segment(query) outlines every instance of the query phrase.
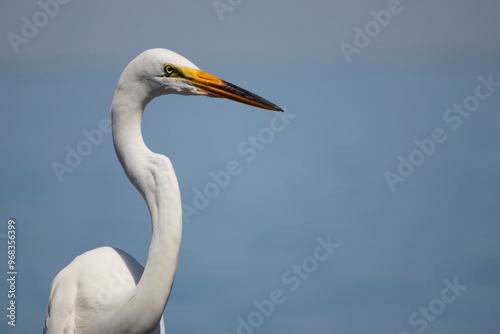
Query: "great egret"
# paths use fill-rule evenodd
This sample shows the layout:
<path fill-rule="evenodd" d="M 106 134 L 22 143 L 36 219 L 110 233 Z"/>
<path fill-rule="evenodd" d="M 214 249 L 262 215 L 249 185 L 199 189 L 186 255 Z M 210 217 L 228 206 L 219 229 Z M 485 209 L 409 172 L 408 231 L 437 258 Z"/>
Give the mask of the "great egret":
<path fill-rule="evenodd" d="M 131 256 L 121 250 L 109 247 L 96 248 L 77 257 L 54 278 L 46 312 L 44 334 L 83 333 L 103 334 L 108 333 L 164 333 L 162 315 L 170 294 L 176 270 L 182 231 L 182 216 L 181 199 L 177 179 L 170 160 L 165 156 L 151 152 L 145 144 L 141 132 L 141 121 L 144 108 L 153 98 L 166 94 L 201 95 L 226 98 L 258 107 L 278 111 L 284 111 L 267 100 L 200 70 L 192 63 L 177 53 L 164 49 L 151 49 L 142 53 L 129 63 L 120 76 L 111 107 L 113 140 L 117 156 L 129 180 L 142 195 L 150 211 L 152 226 L 152 238 L 145 269 Z"/>

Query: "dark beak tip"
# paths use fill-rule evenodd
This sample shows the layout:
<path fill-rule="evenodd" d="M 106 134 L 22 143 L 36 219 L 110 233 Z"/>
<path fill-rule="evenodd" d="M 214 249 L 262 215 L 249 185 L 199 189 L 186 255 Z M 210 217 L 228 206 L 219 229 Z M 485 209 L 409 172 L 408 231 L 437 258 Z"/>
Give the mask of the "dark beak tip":
<path fill-rule="evenodd" d="M 269 109 L 275 111 L 280 112 L 284 112 L 284 110 L 280 107 L 274 104 L 269 102 L 270 105 Z"/>

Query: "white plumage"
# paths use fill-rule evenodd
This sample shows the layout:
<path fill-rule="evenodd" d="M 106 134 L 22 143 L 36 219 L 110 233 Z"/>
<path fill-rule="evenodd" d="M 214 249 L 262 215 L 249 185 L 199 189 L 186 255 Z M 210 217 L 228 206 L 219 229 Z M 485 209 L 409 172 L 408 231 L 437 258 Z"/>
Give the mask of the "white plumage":
<path fill-rule="evenodd" d="M 144 108 L 155 97 L 166 94 L 199 95 L 222 97 L 268 109 L 282 111 L 279 107 L 258 96 L 200 70 L 192 63 L 180 55 L 166 49 L 152 49 L 142 53 L 128 64 L 119 80 L 111 108 L 113 137 L 116 153 L 125 172 L 131 182 L 142 195 L 150 211 L 152 228 L 152 238 L 146 265 L 144 269 L 133 257 L 122 251 L 111 247 L 96 248 L 77 257 L 54 278 L 47 308 L 44 334 L 108 334 L 164 333 L 162 314 L 169 297 L 176 270 L 182 232 L 182 211 L 180 194 L 175 172 L 169 159 L 148 149 L 144 142 L 141 131 L 141 121 Z"/>

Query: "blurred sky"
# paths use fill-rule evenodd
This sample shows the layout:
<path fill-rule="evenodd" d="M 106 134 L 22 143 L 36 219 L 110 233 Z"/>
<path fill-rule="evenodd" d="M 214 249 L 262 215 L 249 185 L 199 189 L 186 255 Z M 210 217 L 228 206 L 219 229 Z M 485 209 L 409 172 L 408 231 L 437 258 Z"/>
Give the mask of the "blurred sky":
<path fill-rule="evenodd" d="M 275 113 L 224 100 L 170 96 L 154 100 L 145 111 L 142 131 L 149 149 L 170 156 L 176 170 L 185 209 L 196 206 L 196 193 L 214 181 L 210 175 L 225 169 L 229 161 L 236 161 L 242 170 L 195 214 L 185 214 L 184 233 L 176 279 L 165 313 L 166 333 L 345 333 L 436 333 L 443 334 L 498 333 L 500 302 L 500 173 L 500 57 L 500 2 L 492 0 L 416 1 L 304 1 L 290 0 L 260 1 L 70 1 L 57 7 L 50 1 L 0 1 L 0 93 L 2 104 L 0 116 L 0 229 L 2 278 L 7 274 L 7 219 L 14 218 L 17 224 L 17 328 L 7 325 L 7 280 L 0 282 L 1 333 L 41 333 L 52 278 L 75 257 L 90 249 L 106 245 L 121 248 L 145 264 L 151 234 L 149 213 L 139 193 L 130 185 L 115 156 L 111 135 L 100 130 L 102 138 L 72 170 L 57 177 L 53 163 L 66 164 L 67 150 L 85 150 L 85 131 L 91 131 L 110 118 L 109 110 L 118 77 L 129 61 L 147 48 L 162 47 L 176 51 L 206 71 L 256 93 L 285 108 L 288 119 L 279 120 Z M 257 305 L 278 289 L 282 295 L 271 314 L 259 316 Z M 329 240 L 338 246 L 319 262 L 316 248 Z M 347 60 L 340 43 L 362 46 Z M 452 109 L 465 101 L 473 111 L 460 113 Z M 358 35 L 356 28 L 369 28 L 369 41 Z M 443 143 L 428 143 L 436 128 Z M 422 153 L 415 141 L 425 143 L 429 154 Z M 417 167 L 399 167 L 412 158 Z M 251 147 L 252 137 L 259 138 L 259 149 Z M 385 176 L 392 172 L 392 189 Z M 282 124 L 276 132 L 271 125 Z M 41 27 L 28 29 L 35 22 Z"/>

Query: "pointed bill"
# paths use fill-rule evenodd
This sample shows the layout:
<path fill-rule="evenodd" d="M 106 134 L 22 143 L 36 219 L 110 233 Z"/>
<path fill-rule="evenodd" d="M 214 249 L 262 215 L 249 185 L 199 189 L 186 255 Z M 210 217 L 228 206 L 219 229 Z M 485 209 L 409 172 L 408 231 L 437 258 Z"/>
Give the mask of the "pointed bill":
<path fill-rule="evenodd" d="M 283 111 L 281 108 L 267 100 L 257 95 L 239 87 L 198 69 L 184 67 L 178 69 L 185 79 L 189 81 L 200 90 L 210 96 L 215 97 L 225 98 L 257 107 L 277 111 Z"/>

